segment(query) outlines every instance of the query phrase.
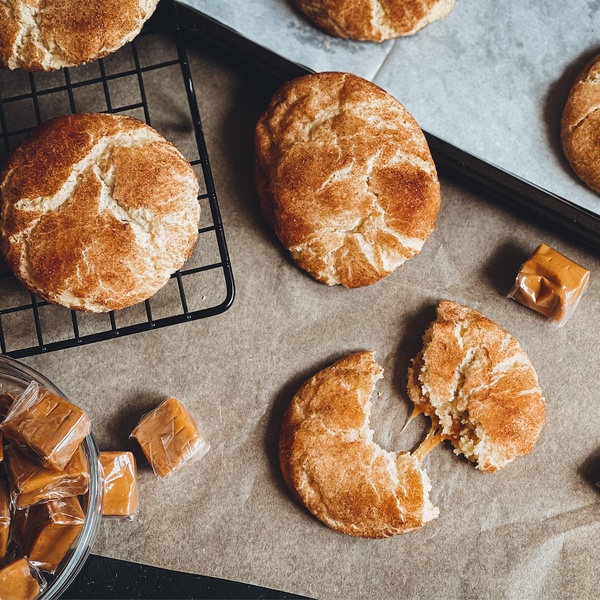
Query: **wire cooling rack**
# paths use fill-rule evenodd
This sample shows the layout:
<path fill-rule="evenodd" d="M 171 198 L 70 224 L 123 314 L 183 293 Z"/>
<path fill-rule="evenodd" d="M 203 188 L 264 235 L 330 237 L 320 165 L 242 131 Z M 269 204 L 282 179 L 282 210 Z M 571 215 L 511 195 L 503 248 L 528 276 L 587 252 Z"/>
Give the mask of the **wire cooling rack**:
<path fill-rule="evenodd" d="M 0 352 L 18 358 L 86 344 L 203 318 L 221 313 L 230 307 L 234 297 L 234 283 L 194 86 L 177 19 L 177 4 L 171 0 L 163 0 L 160 4 L 161 12 L 148 22 L 139 36 L 131 43 L 112 55 L 89 64 L 50 73 L 0 72 L 0 163 L 31 129 L 47 119 L 70 112 L 103 112 L 127 114 L 151 125 L 178 146 L 192 165 L 200 183 L 201 220 L 196 248 L 186 263 L 155 296 L 136 306 L 99 315 L 77 312 L 47 302 L 26 291 L 0 260 Z"/>

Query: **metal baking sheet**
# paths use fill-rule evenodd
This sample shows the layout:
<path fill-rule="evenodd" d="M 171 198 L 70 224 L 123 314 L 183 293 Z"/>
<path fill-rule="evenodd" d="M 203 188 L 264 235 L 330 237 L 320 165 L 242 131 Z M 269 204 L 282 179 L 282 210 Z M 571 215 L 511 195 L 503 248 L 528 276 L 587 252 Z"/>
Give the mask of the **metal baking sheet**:
<path fill-rule="evenodd" d="M 549 0 L 505 4 L 484 0 L 458 0 L 453 10 L 445 20 L 431 24 L 416 35 L 378 44 L 337 39 L 322 32 L 299 13 L 289 0 L 263 0 L 259 3 L 244 3 L 233 0 L 183 0 L 183 4 L 198 10 L 243 37 L 289 60 L 313 70 L 339 70 L 350 71 L 374 81 L 392 93 L 408 108 L 428 134 L 434 152 L 440 149 L 453 162 L 467 163 L 468 171 L 482 171 L 475 177 L 505 186 L 521 205 L 531 204 L 532 208 L 558 222 L 569 221 L 568 228 L 597 246 L 600 242 L 600 197 L 585 186 L 572 172 L 561 150 L 559 135 L 560 116 L 571 85 L 578 72 L 598 50 L 597 36 L 600 23 L 597 1 L 575 0 L 567 5 L 558 6 Z"/>

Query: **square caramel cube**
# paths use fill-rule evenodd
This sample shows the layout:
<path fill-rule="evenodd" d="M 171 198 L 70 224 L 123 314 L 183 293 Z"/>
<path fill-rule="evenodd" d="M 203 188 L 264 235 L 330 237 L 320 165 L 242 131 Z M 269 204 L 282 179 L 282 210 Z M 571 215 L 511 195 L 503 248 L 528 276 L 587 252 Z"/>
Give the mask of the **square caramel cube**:
<path fill-rule="evenodd" d="M 91 423 L 87 414 L 82 410 L 65 399 L 32 383 L 16 400 L 1 426 L 2 435 L 16 443 L 24 452 L 33 455 L 45 467 L 61 470 L 65 468 L 82 441 L 91 430 Z"/>
<path fill-rule="evenodd" d="M 23 508 L 41 502 L 87 493 L 90 477 L 88 464 L 82 447 L 77 448 L 72 458 L 62 471 L 45 468 L 23 453 L 14 444 L 6 447 L 6 470 L 10 486 L 11 495 L 17 508 Z"/>
<path fill-rule="evenodd" d="M 0 598 L 5 599 L 33 600 L 38 597 L 41 591 L 40 585 L 37 579 L 32 574 L 32 570 L 29 561 L 25 558 L 19 558 L 0 569 Z"/>
<path fill-rule="evenodd" d="M 130 517 L 138 512 L 138 495 L 137 478 L 135 458 L 131 452 L 123 452 L 113 451 L 100 453 L 100 462 L 102 467 L 104 492 L 102 510 L 103 516 Z"/>
<path fill-rule="evenodd" d="M 156 475 L 160 478 L 164 478 L 186 463 L 204 456 L 210 447 L 207 441 L 201 433 L 195 421 L 178 399 L 171 397 L 166 399 L 155 409 L 143 417 L 130 436 L 137 440 Z"/>
<path fill-rule="evenodd" d="M 0 563 L 4 560 L 6 556 L 8 546 L 11 520 L 10 511 L 10 504 L 7 486 L 4 481 L 0 480 Z M 2 598 L 1 593 L 0 598 Z"/>
<path fill-rule="evenodd" d="M 545 244 L 541 243 L 533 254 L 521 267 L 509 296 L 525 306 L 552 319 L 559 327 L 565 324 L 577 306 L 588 284 L 590 272 L 584 268 Z"/>
<path fill-rule="evenodd" d="M 21 554 L 25 555 L 33 565 L 45 571 L 54 572 L 58 567 L 82 529 L 84 524 L 85 516 L 76 496 L 34 505 L 24 509 L 15 511 L 13 516 L 15 537 Z"/>

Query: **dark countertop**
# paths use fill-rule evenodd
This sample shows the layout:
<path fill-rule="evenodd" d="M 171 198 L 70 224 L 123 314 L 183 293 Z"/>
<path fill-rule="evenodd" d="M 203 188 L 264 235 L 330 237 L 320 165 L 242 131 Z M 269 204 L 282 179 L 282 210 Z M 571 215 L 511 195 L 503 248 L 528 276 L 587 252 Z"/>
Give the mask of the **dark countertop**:
<path fill-rule="evenodd" d="M 139 564 L 91 555 L 80 573 L 62 597 L 63 600 L 96 599 L 116 600 L 135 599 L 204 599 L 211 598 L 234 599 L 275 599 L 302 598 L 295 595 L 237 582 L 162 569 Z"/>

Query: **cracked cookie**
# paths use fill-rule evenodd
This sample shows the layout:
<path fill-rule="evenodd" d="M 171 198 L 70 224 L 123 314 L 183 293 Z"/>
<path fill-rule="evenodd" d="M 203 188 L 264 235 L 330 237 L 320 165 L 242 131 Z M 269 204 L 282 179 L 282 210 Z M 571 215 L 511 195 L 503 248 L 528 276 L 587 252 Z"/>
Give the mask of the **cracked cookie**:
<path fill-rule="evenodd" d="M 390 274 L 408 259 L 418 254 L 433 229 L 440 203 L 440 189 L 435 166 L 423 133 L 412 117 L 397 100 L 377 86 L 354 75 L 343 73 L 319 73 L 293 80 L 281 86 L 257 124 L 255 174 L 263 214 L 296 263 L 316 279 L 328 285 L 340 284 L 352 288 L 369 285 Z"/>
<path fill-rule="evenodd" d="M 454 0 L 293 0 L 300 10 L 327 33 L 342 38 L 380 42 L 386 40 L 413 34 L 432 22 L 446 17 L 454 6 Z"/>
<path fill-rule="evenodd" d="M 137 36 L 146 20 L 151 16 L 159 0 L 3 0 L 0 4 L 0 66 L 10 69 L 22 68 L 31 71 L 49 71 L 81 64 L 103 57 L 116 50 Z"/>
<path fill-rule="evenodd" d="M 577 78 L 572 87 L 563 112 L 561 123 L 561 139 L 563 151 L 576 175 L 595 191 L 600 193 L 600 110 L 600 54 L 589 62 Z"/>
<path fill-rule="evenodd" d="M 502 468 L 519 456 L 529 453 L 540 435 L 545 419 L 545 404 L 535 371 L 526 353 L 509 333 L 477 311 L 444 299 L 437 307 L 437 318 L 425 333 L 423 350 L 415 357 L 408 373 L 408 392 L 417 412 L 425 413 L 432 419 L 433 427 L 441 438 L 449 440 L 453 444 L 456 454 L 462 454 L 482 471 L 493 472 Z"/>
<path fill-rule="evenodd" d="M 103 312 L 122 308 L 143 301 L 157 292 L 190 255 L 197 239 L 200 209 L 197 199 L 198 183 L 192 168 L 176 147 L 144 123 L 125 116 L 104 114 L 78 114 L 56 118 L 36 128 L 12 154 L 0 175 L 0 247 L 7 264 L 27 289 L 46 300 L 77 310 Z"/>
<path fill-rule="evenodd" d="M 387 452 L 373 441 L 373 431 L 369 428 L 370 398 L 383 371 L 370 352 L 363 351 L 344 357 L 306 381 L 292 400 L 285 414 L 279 440 L 279 457 L 281 469 L 286 483 L 306 508 L 331 529 L 350 535 L 371 538 L 383 538 L 417 529 L 438 516 L 439 511 L 429 500 L 430 481 L 418 463 L 429 449 L 419 449 L 414 454 Z"/>

